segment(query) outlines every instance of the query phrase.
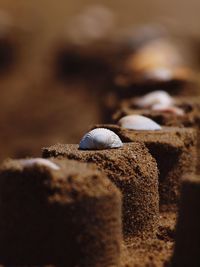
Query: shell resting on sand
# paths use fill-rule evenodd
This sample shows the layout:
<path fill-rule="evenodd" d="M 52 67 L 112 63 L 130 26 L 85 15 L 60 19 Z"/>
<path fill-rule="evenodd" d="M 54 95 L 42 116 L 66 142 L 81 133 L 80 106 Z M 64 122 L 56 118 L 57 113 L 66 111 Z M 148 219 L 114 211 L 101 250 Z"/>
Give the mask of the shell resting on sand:
<path fill-rule="evenodd" d="M 112 131 L 108 129 L 104 128 L 97 128 L 85 134 L 80 142 L 79 147 L 79 149 L 101 149 L 114 148 L 118 148 L 123 146 L 123 144 L 119 137 Z"/>
<path fill-rule="evenodd" d="M 36 165 L 49 167 L 50 168 L 54 170 L 58 170 L 60 169 L 58 165 L 54 163 L 49 160 L 41 158 L 32 158 L 28 159 L 20 159 L 19 161 L 22 165 L 24 167 L 31 167 Z"/>
<path fill-rule="evenodd" d="M 118 123 L 121 127 L 128 129 L 137 130 L 160 130 L 161 128 L 161 126 L 152 120 L 146 117 L 139 115 L 129 115 L 120 119 Z"/>
<path fill-rule="evenodd" d="M 136 99 L 135 103 L 138 107 L 145 108 L 150 108 L 155 105 L 159 104 L 165 106 L 170 106 L 174 104 L 174 101 L 172 97 L 166 92 L 161 90 L 157 90 L 147 94 L 140 98 Z"/>
<path fill-rule="evenodd" d="M 165 113 L 173 114 L 179 116 L 183 116 L 185 114 L 184 110 L 178 107 L 174 106 L 165 106 L 161 104 L 157 104 L 153 106 L 152 109 L 153 110 Z"/>

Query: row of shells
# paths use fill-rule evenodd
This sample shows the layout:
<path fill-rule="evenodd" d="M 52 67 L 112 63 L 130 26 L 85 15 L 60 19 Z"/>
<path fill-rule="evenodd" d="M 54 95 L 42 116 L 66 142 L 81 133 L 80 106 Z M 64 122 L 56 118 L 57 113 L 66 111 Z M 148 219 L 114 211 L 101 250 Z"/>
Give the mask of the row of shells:
<path fill-rule="evenodd" d="M 97 128 L 93 130 L 92 130 L 84 135 L 79 145 L 79 149 L 85 150 L 86 149 L 101 149 L 118 148 L 123 146 L 123 144 L 118 135 L 116 134 L 112 131 L 108 129 L 104 128 Z M 126 116 L 119 120 L 118 124 L 122 127 L 127 129 L 136 130 L 152 130 L 152 131 L 161 129 L 161 126 L 157 124 L 157 123 L 150 119 L 140 115 L 128 115 L 130 116 Z"/>
<path fill-rule="evenodd" d="M 173 98 L 165 91 L 159 90 L 160 91 L 155 91 L 147 94 L 142 97 L 136 99 L 134 104 L 139 108 L 145 108 L 162 112 L 166 112 L 171 113 L 175 115 L 180 116 L 184 115 L 184 111 L 181 109 L 175 106 L 175 102 Z M 85 150 L 86 149 L 101 149 L 118 148 L 123 146 L 123 144 L 119 137 L 113 131 L 103 128 L 97 128 L 85 134 L 81 140 L 79 145 L 79 149 Z M 122 118 L 118 121 L 118 125 L 126 129 L 135 130 L 150 131 L 154 131 L 161 130 L 161 126 L 155 122 L 151 119 L 141 115 L 137 115 L 129 115 Z"/>
<path fill-rule="evenodd" d="M 110 130 L 105 128 L 97 128 L 92 130 L 85 134 L 81 140 L 79 145 L 79 149 L 84 150 L 95 150 L 108 149 L 119 148 L 123 146 L 123 144 L 120 138 L 117 134 Z M 181 115 L 184 113 L 177 107 L 175 107 L 173 98 L 166 92 L 161 90 L 159 91 L 155 91 L 135 100 L 135 104 L 140 108 L 146 108 L 154 110 L 167 111 L 175 114 L 176 115 Z M 157 131 L 162 129 L 162 127 L 151 119 L 144 116 L 133 114 L 135 115 L 129 115 L 122 118 L 118 121 L 118 125 L 123 128 L 131 130 L 144 131 Z M 19 161 L 23 167 L 31 167 L 37 165 L 41 165 L 45 166 L 54 170 L 59 170 L 59 166 L 56 164 L 46 159 L 38 158 L 33 158 L 29 159 L 23 159 Z"/>

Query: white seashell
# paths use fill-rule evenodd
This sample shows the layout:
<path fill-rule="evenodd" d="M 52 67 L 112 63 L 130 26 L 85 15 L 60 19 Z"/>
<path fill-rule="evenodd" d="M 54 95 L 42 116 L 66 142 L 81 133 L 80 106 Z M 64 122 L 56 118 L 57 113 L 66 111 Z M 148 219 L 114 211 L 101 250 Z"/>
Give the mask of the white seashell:
<path fill-rule="evenodd" d="M 112 131 L 108 129 L 104 128 L 97 128 L 85 134 L 80 142 L 79 147 L 81 149 L 101 149 L 114 148 L 118 148 L 123 146 L 123 144 L 119 137 Z"/>
<path fill-rule="evenodd" d="M 173 74 L 171 70 L 166 68 L 159 68 L 150 70 L 149 71 L 144 73 L 144 77 L 149 80 L 153 80 L 168 81 L 172 79 L 173 78 Z"/>
<path fill-rule="evenodd" d="M 160 130 L 161 128 L 161 126 L 152 120 L 146 117 L 139 115 L 129 115 L 120 119 L 118 123 L 121 127 L 128 129 L 137 130 Z"/>
<path fill-rule="evenodd" d="M 184 110 L 178 107 L 172 106 L 166 106 L 161 104 L 157 104 L 152 106 L 152 110 L 158 111 L 166 113 L 170 113 L 178 116 L 183 116 L 185 114 Z"/>
<path fill-rule="evenodd" d="M 54 170 L 58 170 L 60 169 L 58 165 L 54 163 L 49 160 L 41 158 L 31 158 L 29 159 L 21 159 L 19 160 L 23 167 L 32 167 L 36 165 L 40 165 L 48 167 Z"/>
<path fill-rule="evenodd" d="M 138 98 L 135 102 L 135 103 L 138 107 L 145 108 L 150 108 L 154 105 L 157 104 L 161 104 L 165 106 L 169 106 L 173 105 L 174 101 L 172 97 L 166 92 L 161 90 L 157 90 L 159 91 L 154 91 L 143 96 L 144 97 Z"/>

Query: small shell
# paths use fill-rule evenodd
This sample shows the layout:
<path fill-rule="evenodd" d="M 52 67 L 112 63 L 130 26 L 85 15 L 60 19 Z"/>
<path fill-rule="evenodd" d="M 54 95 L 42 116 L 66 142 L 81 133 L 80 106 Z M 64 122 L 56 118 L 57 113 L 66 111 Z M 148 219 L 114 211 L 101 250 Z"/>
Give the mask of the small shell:
<path fill-rule="evenodd" d="M 60 169 L 58 165 L 54 163 L 49 160 L 41 158 L 31 158 L 29 159 L 23 159 L 19 160 L 23 167 L 31 167 L 36 165 L 45 166 L 50 168 L 54 170 L 58 170 Z"/>
<path fill-rule="evenodd" d="M 173 73 L 170 69 L 164 68 L 156 68 L 158 69 L 153 69 L 145 72 L 144 74 L 144 78 L 148 80 L 156 80 L 165 81 L 169 81 L 173 79 Z"/>
<path fill-rule="evenodd" d="M 91 131 L 84 135 L 79 145 L 79 148 L 84 150 L 85 149 L 101 149 L 114 148 L 118 148 L 123 146 L 123 144 L 119 137 L 112 131 L 108 129 L 102 128 L 98 128 Z"/>
<path fill-rule="evenodd" d="M 152 120 L 146 117 L 139 115 L 129 115 L 120 119 L 118 123 L 121 127 L 128 129 L 137 130 L 160 130 L 161 128 L 161 126 Z"/>
<path fill-rule="evenodd" d="M 170 106 L 165 106 L 161 104 L 157 104 L 152 106 L 152 110 L 159 111 L 165 113 L 169 113 L 179 116 L 183 116 L 185 114 L 183 109 L 179 108 L 180 107 Z"/>
<path fill-rule="evenodd" d="M 157 104 L 161 104 L 165 106 L 171 106 L 174 102 L 173 98 L 166 92 L 161 90 L 157 90 L 159 91 L 154 91 L 143 96 L 144 97 L 138 98 L 135 102 L 135 103 L 138 107 L 145 108 L 150 108 L 154 105 Z"/>

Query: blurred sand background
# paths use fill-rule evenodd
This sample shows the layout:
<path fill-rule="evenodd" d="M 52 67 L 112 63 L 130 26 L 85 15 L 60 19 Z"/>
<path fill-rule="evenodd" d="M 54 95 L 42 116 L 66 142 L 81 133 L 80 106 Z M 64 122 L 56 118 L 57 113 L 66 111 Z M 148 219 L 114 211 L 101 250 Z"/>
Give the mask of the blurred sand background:
<path fill-rule="evenodd" d="M 98 2 L 86 0 L 82 1 L 47 0 L 0 0 L 0 10 L 10 16 L 4 20 L 11 26 L 9 30 L 16 48 L 16 56 L 12 68 L 0 76 L 0 123 L 1 127 L 0 136 L 0 159 L 10 156 L 17 157 L 40 154 L 40 148 L 56 142 L 78 142 L 81 136 L 91 124 L 101 122 L 101 111 L 95 107 L 99 104 L 98 98 L 105 92 L 95 84 L 86 85 L 79 81 L 69 85 L 62 85 L 51 77 L 52 69 L 51 58 L 56 46 L 66 40 L 66 28 L 68 23 L 87 6 L 94 5 L 104 5 L 112 11 L 114 16 L 114 24 L 109 33 L 113 36 L 121 28 L 136 28 L 144 24 L 162 24 L 171 34 L 180 38 L 181 42 L 191 49 L 191 57 L 195 64 L 199 63 L 198 47 L 200 35 L 199 27 L 200 23 L 199 11 L 200 7 L 200 1 L 196 0 L 184 1 L 173 0 L 169 1 L 153 0 L 131 1 L 102 1 Z"/>
<path fill-rule="evenodd" d="M 200 3 L 198 0 L 182 1 L 178 0 L 170 1 L 150 0 L 134 1 L 124 0 L 126 1 L 112 1 L 114 0 L 106 1 L 93 1 L 89 0 L 79 1 L 51 0 L 45 0 L 39 1 L 27 0 L 29 1 L 21 0 L 17 1 L 13 0 L 1 0 L 0 3 L 1 8 L 7 9 L 18 18 L 18 21 L 36 19 L 35 15 L 40 15 L 45 23 L 46 27 L 51 27 L 52 33 L 58 32 L 67 20 L 81 11 L 86 6 L 97 4 L 104 5 L 112 10 L 119 20 L 119 26 L 126 26 L 131 24 L 156 23 L 163 23 L 171 30 L 191 36 L 199 36 L 199 13 Z"/>
<path fill-rule="evenodd" d="M 0 0 L 0 9 L 5 10 L 11 15 L 14 23 L 21 28 L 32 34 L 32 40 L 30 35 L 25 37 L 29 40 L 29 47 L 34 40 L 34 44 L 32 49 L 31 66 L 35 58 L 34 50 L 36 50 L 36 55 L 41 58 L 40 52 L 48 54 L 48 49 L 52 46 L 51 39 L 60 38 L 64 35 L 67 23 L 75 16 L 83 11 L 85 7 L 92 5 L 98 5 L 107 7 L 114 13 L 115 24 L 112 31 L 117 31 L 123 27 L 136 27 L 146 24 L 161 24 L 171 33 L 175 35 L 182 36 L 187 39 L 198 39 L 200 36 L 199 26 L 200 22 L 199 12 L 200 8 L 200 3 L 198 0 L 182 1 L 178 0 L 168 1 L 152 0 L 132 1 L 128 0 L 122 1 L 93 1 L 89 0 L 79 1 L 51 0 L 21 0 L 17 1 L 13 0 Z"/>

